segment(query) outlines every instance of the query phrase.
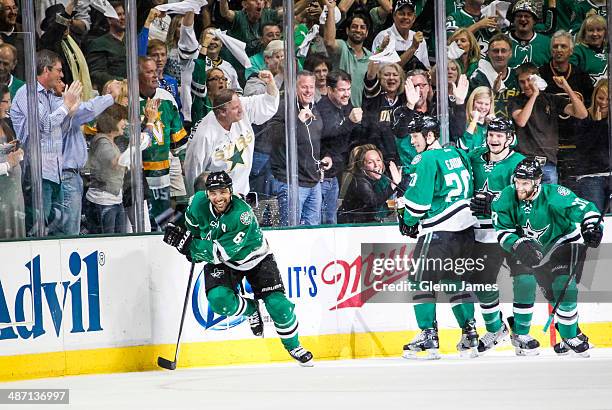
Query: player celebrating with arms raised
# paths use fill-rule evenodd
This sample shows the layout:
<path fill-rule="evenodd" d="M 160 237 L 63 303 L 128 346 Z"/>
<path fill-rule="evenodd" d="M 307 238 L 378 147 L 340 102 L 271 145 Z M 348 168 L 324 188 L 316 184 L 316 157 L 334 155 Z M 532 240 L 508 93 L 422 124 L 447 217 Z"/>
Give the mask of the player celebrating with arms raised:
<path fill-rule="evenodd" d="M 271 317 L 282 343 L 291 356 L 303 366 L 312 366 L 313 357 L 312 353 L 301 347 L 298 338 L 298 322 L 294 312 L 294 305 L 286 298 L 282 281 L 276 262 L 267 242 L 249 205 L 237 196 L 232 194 L 232 178 L 224 171 L 210 173 L 205 182 L 206 192 L 197 192 L 191 199 L 185 215 L 187 230 L 179 226 L 170 225 L 166 230 L 164 241 L 175 247 L 192 262 L 207 262 L 204 268 L 207 299 L 212 310 L 219 315 L 232 316 L 248 316 L 254 334 L 258 336 L 263 334 L 263 322 L 260 315 L 257 299 L 263 299 L 267 310 Z M 237 287 L 245 276 L 253 288 L 256 300 L 243 297 L 237 293 Z"/>
<path fill-rule="evenodd" d="M 472 196 L 473 186 L 470 165 L 465 153 L 453 147 L 443 148 L 439 142 L 439 124 L 436 118 L 426 115 L 416 115 L 408 125 L 408 131 L 411 135 L 411 142 L 418 154 L 412 161 L 409 186 L 403 197 L 398 198 L 398 208 L 400 232 L 404 235 L 418 238 L 414 254 L 415 260 L 421 258 L 422 262 L 411 280 L 417 283 L 426 282 L 456 284 L 455 291 L 452 286 L 447 287 L 453 312 L 459 325 L 464 330 L 457 348 L 460 352 L 469 351 L 473 356 L 477 355 L 478 336 L 475 325 L 473 303 L 469 302 L 470 294 L 461 290 L 458 274 L 428 261 L 443 260 L 457 260 L 471 254 L 474 241 L 474 231 L 473 226 L 476 222 L 470 211 L 468 198 Z M 403 347 L 405 358 L 414 357 L 417 352 L 427 351 L 429 359 L 437 359 L 439 344 L 436 321 L 436 293 L 430 290 L 421 290 L 420 286 L 413 296 L 415 314 L 421 333 Z"/>
<path fill-rule="evenodd" d="M 541 184 L 542 172 L 541 166 L 536 160 L 529 158 L 520 162 L 514 171 L 513 184 L 505 188 L 500 196 L 492 202 L 492 222 L 498 234 L 498 240 L 503 249 L 510 253 L 509 264 L 513 274 L 552 275 L 552 292 L 554 301 L 561 299 L 557 313 L 558 329 L 564 345 L 580 356 L 588 357 L 589 342 L 578 335 L 578 327 L 576 271 L 584 260 L 586 248 L 571 243 L 582 240 L 585 246 L 597 248 L 603 238 L 603 228 L 600 222 L 600 214 L 594 204 L 579 197 L 563 186 L 552 184 Z M 562 297 L 565 286 L 566 292 Z"/>

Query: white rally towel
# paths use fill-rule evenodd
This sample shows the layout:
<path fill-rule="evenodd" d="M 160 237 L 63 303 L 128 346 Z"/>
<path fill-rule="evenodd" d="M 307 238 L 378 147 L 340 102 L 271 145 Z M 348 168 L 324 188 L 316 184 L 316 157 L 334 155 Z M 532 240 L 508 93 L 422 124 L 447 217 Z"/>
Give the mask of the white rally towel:
<path fill-rule="evenodd" d="M 486 6 L 481 8 L 481 15 L 484 17 L 498 17 L 498 11 L 502 18 L 506 18 L 508 10 L 509 10 L 511 3 L 507 1 L 495 0 Z"/>
<path fill-rule="evenodd" d="M 369 60 L 374 62 L 381 63 L 398 63 L 401 59 L 395 49 L 395 38 L 391 36 L 389 38 L 389 42 L 387 46 L 383 51 L 379 53 L 373 54 L 369 57 Z"/>
<path fill-rule="evenodd" d="M 504 28 L 510 26 L 510 23 L 507 18 L 507 14 L 511 4 L 509 1 L 495 0 L 486 6 L 481 9 L 481 15 L 484 17 L 496 17 L 500 16 L 503 18 L 503 22 L 501 24 L 501 28 Z"/>
<path fill-rule="evenodd" d="M 222 43 L 231 53 L 245 68 L 249 68 L 252 66 L 249 58 L 245 51 L 246 47 L 245 43 L 227 35 L 226 31 L 222 31 L 216 28 L 213 33 L 216 37 L 220 39 Z"/>
<path fill-rule="evenodd" d="M 107 0 L 90 0 L 90 5 L 94 8 L 102 13 L 106 17 L 117 19 L 119 19 L 119 18 L 116 11 L 110 4 Z"/>
<path fill-rule="evenodd" d="M 308 32 L 303 41 L 299 47 L 297 54 L 298 57 L 306 57 L 308 53 L 310 45 L 319 32 L 319 25 L 314 24 Z"/>
<path fill-rule="evenodd" d="M 454 60 L 460 58 L 465 52 L 464 50 L 459 47 L 456 41 L 453 41 L 448 48 L 448 58 Z"/>
<path fill-rule="evenodd" d="M 162 12 L 166 13 L 181 14 L 185 14 L 188 12 L 194 12 L 195 14 L 199 14 L 202 7 L 208 4 L 207 0 L 185 0 L 179 2 L 166 4 L 155 6 L 156 9 Z"/>
<path fill-rule="evenodd" d="M 530 81 L 535 79 L 535 84 L 537 88 L 541 91 L 543 91 L 547 88 L 548 84 L 547 83 L 543 78 L 536 74 L 532 74 L 528 77 Z"/>
<path fill-rule="evenodd" d="M 323 25 L 325 24 L 327 16 L 327 5 L 323 6 L 322 12 L 319 19 L 319 23 Z M 341 13 L 340 9 L 336 6 L 334 10 L 334 17 L 336 24 L 340 21 L 341 17 Z"/>

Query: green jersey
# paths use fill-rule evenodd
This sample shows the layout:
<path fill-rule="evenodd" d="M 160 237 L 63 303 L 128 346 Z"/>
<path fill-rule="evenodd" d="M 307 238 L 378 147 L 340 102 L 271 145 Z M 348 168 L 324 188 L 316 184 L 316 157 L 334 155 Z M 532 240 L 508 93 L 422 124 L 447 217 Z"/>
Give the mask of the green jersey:
<path fill-rule="evenodd" d="M 511 98 L 520 95 L 520 89 L 518 83 L 518 78 L 514 69 L 509 68 L 505 78 L 502 79 L 502 85 L 500 88 L 499 92 L 495 93 L 495 116 L 500 117 L 500 116 L 512 120 L 511 113 L 508 113 L 508 102 Z M 486 86 L 492 89 L 494 88 L 495 77 L 491 76 L 488 78 L 484 71 L 477 69 L 470 79 L 470 92 L 478 86 Z"/>
<path fill-rule="evenodd" d="M 515 68 L 526 62 L 531 62 L 538 67 L 543 65 L 549 62 L 551 58 L 550 43 L 551 39 L 547 36 L 539 33 L 534 33 L 533 37 L 528 41 L 524 41 L 516 38 L 512 32 L 509 36 L 512 44 L 512 57 L 508 63 L 509 67 Z"/>
<path fill-rule="evenodd" d="M 478 148 L 485 147 L 486 145 L 487 127 L 483 124 L 477 124 L 476 128 L 473 133 L 469 133 L 466 129 L 463 134 L 458 141 L 458 146 L 466 152 L 470 152 Z"/>
<path fill-rule="evenodd" d="M 161 188 L 170 186 L 170 181 L 169 174 L 170 164 L 169 155 L 170 149 L 183 145 L 187 140 L 187 134 L 183 127 L 181 119 L 174 99 L 170 93 L 165 90 L 158 88 L 154 98 L 160 98 L 160 102 L 157 119 L 154 121 L 152 142 L 150 146 L 142 152 L 142 157 L 144 173 L 151 188 Z M 140 98 L 140 108 L 141 120 L 144 121 L 144 112 L 146 104 L 146 99 Z"/>
<path fill-rule="evenodd" d="M 575 65 L 590 76 L 593 86 L 601 79 L 607 78 L 608 70 L 608 57 L 607 50 L 603 50 L 603 52 L 599 52 L 584 44 L 577 44 L 574 49 L 574 52 L 570 58 L 570 63 Z"/>
<path fill-rule="evenodd" d="M 234 269 L 243 271 L 251 269 L 263 260 L 270 252 L 268 244 L 259 226 L 251 207 L 236 195 L 232 195 L 232 199 L 228 208 L 223 214 L 217 215 L 205 192 L 200 191 L 191 197 L 185 216 L 186 226 L 195 235 L 190 247 L 192 259 L 197 262 L 203 261 L 214 264 L 224 264 Z"/>
<path fill-rule="evenodd" d="M 536 240 L 542 247 L 545 254 L 557 245 L 562 243 L 573 242 L 581 239 L 580 224 L 586 220 L 595 222 L 599 217 L 599 212 L 593 203 L 578 197 L 571 191 L 563 186 L 552 184 L 541 184 L 534 199 L 526 201 L 518 201 L 515 189 L 512 185 L 505 188 L 499 197 L 492 202 L 492 221 L 498 235 L 499 244 L 510 253 L 514 244 L 519 238 L 526 237 Z"/>
<path fill-rule="evenodd" d="M 420 222 L 421 228 L 419 235 L 434 231 L 449 231 L 456 232 L 464 230 L 474 225 L 476 221 L 472 215 L 469 206 L 469 199 L 473 194 L 473 184 L 469 160 L 464 152 L 453 147 L 431 149 L 417 155 L 413 160 L 411 166 L 410 182 L 404 195 L 405 203 L 404 220 L 409 227 Z"/>
<path fill-rule="evenodd" d="M 488 160 L 488 147 L 482 147 L 474 150 L 469 155 L 474 183 L 474 192 L 483 191 L 490 193 L 496 198 L 500 195 L 504 188 L 511 184 L 513 173 L 516 167 L 525 157 L 521 154 L 512 150 L 509 153 L 503 160 L 493 162 Z M 496 243 L 496 237 L 491 220 L 489 216 L 478 215 L 479 229 L 476 230 L 476 240 L 480 242 L 491 243 Z"/>
<path fill-rule="evenodd" d="M 582 24 L 586 17 L 592 14 L 597 14 L 605 18 L 607 17 L 607 5 L 605 1 L 603 3 L 605 4 L 595 4 L 595 2 L 591 0 L 578 0 L 574 5 L 574 9 L 573 7 L 574 14 L 571 26 L 571 33 L 578 33 Z"/>

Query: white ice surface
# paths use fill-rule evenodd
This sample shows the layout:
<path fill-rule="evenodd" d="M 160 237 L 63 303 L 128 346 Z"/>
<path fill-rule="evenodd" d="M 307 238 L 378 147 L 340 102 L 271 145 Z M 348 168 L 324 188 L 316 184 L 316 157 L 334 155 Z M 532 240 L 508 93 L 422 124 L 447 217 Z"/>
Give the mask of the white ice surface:
<path fill-rule="evenodd" d="M 516 357 L 512 351 L 493 352 L 485 357 L 466 359 L 451 355 L 436 361 L 422 361 L 397 358 L 332 361 L 317 361 L 315 368 L 302 368 L 293 363 L 251 366 L 179 369 L 173 372 L 167 371 L 79 376 L 0 383 L 0 388 L 70 388 L 70 405 L 36 405 L 0 406 L 1 408 L 32 409 L 189 409 L 285 409 L 289 410 L 360 409 L 497 409 L 530 410 L 551 409 L 612 410 L 612 349 L 592 349 L 590 358 L 558 357 L 548 348 L 536 357 Z"/>

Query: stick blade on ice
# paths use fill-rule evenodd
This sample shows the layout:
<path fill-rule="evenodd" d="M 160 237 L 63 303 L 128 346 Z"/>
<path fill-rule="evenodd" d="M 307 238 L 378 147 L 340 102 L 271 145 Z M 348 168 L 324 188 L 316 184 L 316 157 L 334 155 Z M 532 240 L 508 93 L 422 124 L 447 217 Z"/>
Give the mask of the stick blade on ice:
<path fill-rule="evenodd" d="M 176 362 L 174 361 L 170 361 L 162 357 L 158 357 L 158 361 L 157 362 L 158 366 L 168 370 L 175 370 L 176 368 Z"/>

